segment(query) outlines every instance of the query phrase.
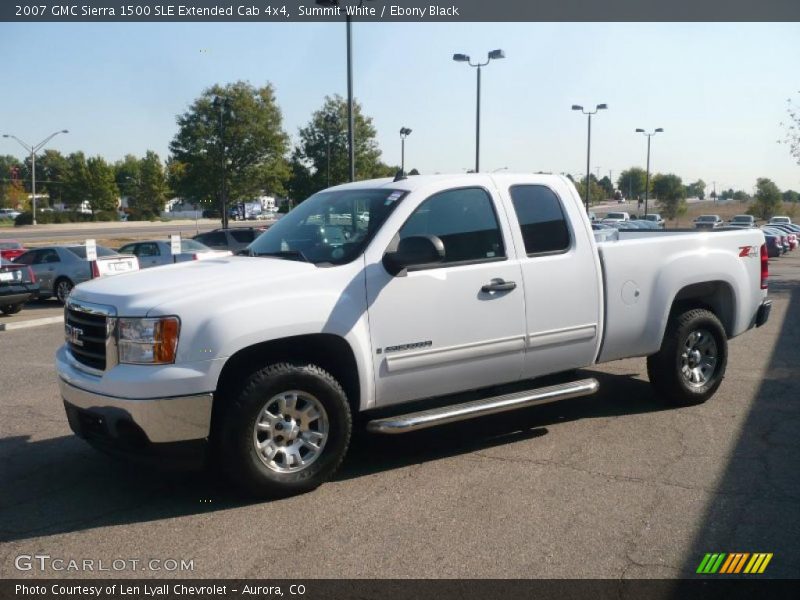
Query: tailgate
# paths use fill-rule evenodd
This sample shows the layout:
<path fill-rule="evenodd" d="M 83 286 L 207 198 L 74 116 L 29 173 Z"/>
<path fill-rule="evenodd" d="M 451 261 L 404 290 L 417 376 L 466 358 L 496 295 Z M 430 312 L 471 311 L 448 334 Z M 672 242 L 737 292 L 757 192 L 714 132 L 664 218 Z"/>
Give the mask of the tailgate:
<path fill-rule="evenodd" d="M 132 255 L 118 255 L 107 257 L 99 257 L 96 262 L 97 266 L 97 276 L 101 277 L 125 272 L 138 271 L 139 269 L 138 259 Z"/>

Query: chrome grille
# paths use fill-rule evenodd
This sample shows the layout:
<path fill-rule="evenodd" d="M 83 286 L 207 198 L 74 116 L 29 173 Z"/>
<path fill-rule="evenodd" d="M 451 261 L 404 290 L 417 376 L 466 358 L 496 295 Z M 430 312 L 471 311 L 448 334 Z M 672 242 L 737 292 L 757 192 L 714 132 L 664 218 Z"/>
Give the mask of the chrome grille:
<path fill-rule="evenodd" d="M 110 307 L 106 307 L 68 300 L 65 310 L 65 336 L 68 349 L 74 360 L 92 370 L 99 371 L 105 371 L 108 366 L 109 346 L 113 341 L 112 337 L 115 319 L 113 318 L 114 310 Z"/>

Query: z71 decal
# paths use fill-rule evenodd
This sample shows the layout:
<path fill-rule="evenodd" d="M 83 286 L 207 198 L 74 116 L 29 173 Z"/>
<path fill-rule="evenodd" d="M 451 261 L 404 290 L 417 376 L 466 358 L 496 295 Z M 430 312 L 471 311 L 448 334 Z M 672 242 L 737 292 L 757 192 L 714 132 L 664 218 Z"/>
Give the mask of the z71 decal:
<path fill-rule="evenodd" d="M 759 257 L 759 246 L 743 246 L 738 248 L 740 249 L 739 257 L 748 257 L 752 258 Z"/>

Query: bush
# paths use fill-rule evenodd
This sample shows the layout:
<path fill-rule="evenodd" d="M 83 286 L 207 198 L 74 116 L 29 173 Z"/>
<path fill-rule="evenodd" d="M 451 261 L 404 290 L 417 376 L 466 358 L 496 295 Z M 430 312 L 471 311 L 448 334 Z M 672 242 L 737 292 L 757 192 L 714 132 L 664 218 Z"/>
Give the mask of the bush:
<path fill-rule="evenodd" d="M 117 221 L 119 220 L 119 214 L 114 210 L 112 211 L 98 211 L 95 215 L 95 220 L 104 222 Z"/>
<path fill-rule="evenodd" d="M 156 219 L 158 215 L 152 211 L 148 210 L 144 210 L 137 208 L 128 208 L 126 211 L 128 215 L 128 221 L 152 221 Z"/>
<path fill-rule="evenodd" d="M 99 221 L 119 221 L 119 214 L 115 211 L 98 211 L 95 215 L 75 211 L 53 212 L 46 211 L 37 214 L 37 224 L 50 224 L 54 223 L 58 224 L 69 223 Z M 14 222 L 15 226 L 32 225 L 32 212 L 24 212 L 17 217 Z"/>
<path fill-rule="evenodd" d="M 23 212 L 16 217 L 14 222 L 15 226 L 32 225 L 32 212 Z"/>

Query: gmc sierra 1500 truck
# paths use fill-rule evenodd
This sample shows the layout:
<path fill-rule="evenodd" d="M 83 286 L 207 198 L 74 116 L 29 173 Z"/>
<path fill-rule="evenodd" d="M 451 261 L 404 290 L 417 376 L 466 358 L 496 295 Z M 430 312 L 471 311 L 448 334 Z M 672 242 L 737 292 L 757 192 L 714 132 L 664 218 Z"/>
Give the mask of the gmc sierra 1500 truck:
<path fill-rule="evenodd" d="M 766 298 L 767 260 L 763 233 L 756 229 L 718 230 L 703 233 L 653 230 L 621 231 L 616 239 L 598 243 L 574 186 L 562 176 L 467 174 L 372 180 L 333 187 L 305 200 L 251 244 L 244 255 L 173 265 L 86 282 L 73 289 L 65 308 L 66 341 L 56 358 L 61 393 L 72 430 L 100 448 L 145 454 L 208 448 L 234 480 L 258 496 L 278 496 L 311 490 L 332 476 L 348 450 L 354 414 L 365 413 L 368 431 L 393 434 L 596 392 L 598 382 L 591 378 L 542 387 L 535 379 L 626 357 L 646 356 L 648 375 L 659 397 L 678 406 L 700 403 L 712 396 L 724 379 L 728 340 L 766 322 L 771 304 Z M 492 396 L 491 386 L 514 382 L 524 390 Z M 453 404 L 450 395 L 476 389 L 480 399 Z M 400 405 L 426 399 L 416 412 Z"/>

